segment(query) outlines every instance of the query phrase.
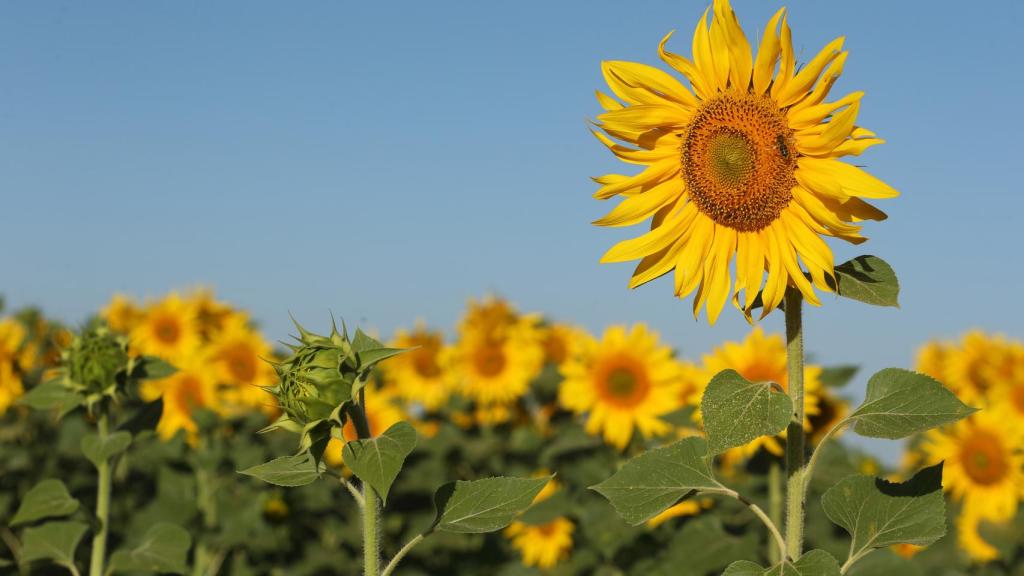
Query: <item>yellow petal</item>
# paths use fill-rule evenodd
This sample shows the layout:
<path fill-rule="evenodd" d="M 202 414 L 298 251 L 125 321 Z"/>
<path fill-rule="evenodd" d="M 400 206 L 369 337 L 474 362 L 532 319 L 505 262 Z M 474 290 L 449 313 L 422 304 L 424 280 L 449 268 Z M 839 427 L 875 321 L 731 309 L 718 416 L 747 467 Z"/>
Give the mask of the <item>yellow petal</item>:
<path fill-rule="evenodd" d="M 728 49 L 729 67 L 729 78 L 732 86 L 744 90 L 748 88 L 751 79 L 752 67 L 751 47 L 739 23 L 735 13 L 727 0 L 717 0 L 714 5 L 714 17 L 718 24 L 723 30 Z"/>
<path fill-rule="evenodd" d="M 686 58 L 666 50 L 665 45 L 674 32 L 668 33 L 659 44 L 659 55 L 663 61 L 684 75 L 690 82 L 694 92 L 699 98 L 704 99 L 708 98 L 710 94 L 703 77 L 695 64 Z"/>
<path fill-rule="evenodd" d="M 611 150 L 615 156 L 627 163 L 640 164 L 650 164 L 671 157 L 678 157 L 678 149 L 674 148 L 662 147 L 651 150 L 637 150 L 620 145 L 616 143 L 603 134 L 594 130 L 590 130 L 596 137 Z"/>
<path fill-rule="evenodd" d="M 859 100 L 854 102 L 837 114 L 828 122 L 825 129 L 817 138 L 796 138 L 796 148 L 803 154 L 814 156 L 827 156 L 841 143 L 849 137 L 854 127 L 859 108 Z"/>
<path fill-rule="evenodd" d="M 838 57 L 845 39 L 843 37 L 839 37 L 828 44 L 805 66 L 788 82 L 776 98 L 781 107 L 792 105 L 800 99 L 808 95 L 826 66 Z"/>
<path fill-rule="evenodd" d="M 623 105 L 609 96 L 598 90 L 595 93 L 600 105 L 607 111 L 622 109 Z"/>
<path fill-rule="evenodd" d="M 790 127 L 797 130 L 819 124 L 838 110 L 860 100 L 864 94 L 863 92 L 855 92 L 846 96 L 839 100 L 833 102 L 800 108 L 796 107 L 791 108 L 787 114 L 788 123 Z"/>
<path fill-rule="evenodd" d="M 705 87 L 708 93 L 706 97 L 725 89 L 726 77 L 721 77 L 716 68 L 707 22 L 709 8 L 705 11 L 694 32 L 692 48 L 694 61 L 701 76 L 705 81 Z"/>
<path fill-rule="evenodd" d="M 615 245 L 604 254 L 599 262 L 603 263 L 620 262 L 638 259 L 657 252 L 665 248 L 678 237 L 680 231 L 678 226 L 683 219 L 681 211 L 669 216 L 662 225 L 638 237 L 623 241 Z"/>
<path fill-rule="evenodd" d="M 781 54 L 779 69 L 774 81 L 771 85 L 770 92 L 772 98 L 778 100 L 778 96 L 784 88 L 791 80 L 794 73 L 795 61 L 792 44 L 791 31 L 788 25 L 788 18 L 784 15 L 782 19 L 780 36 Z"/>
<path fill-rule="evenodd" d="M 627 198 L 621 202 L 607 215 L 593 222 L 593 224 L 601 226 L 626 226 L 635 224 L 649 217 L 656 211 L 669 202 L 675 199 L 683 192 L 685 184 L 679 179 L 672 179 L 659 184 L 639 194 Z"/>
<path fill-rule="evenodd" d="M 606 175 L 593 179 L 598 183 L 603 185 L 592 195 L 598 199 L 607 199 L 621 193 L 625 193 L 644 186 L 650 186 L 668 179 L 673 173 L 679 171 L 679 161 L 675 158 L 670 158 L 651 165 L 641 172 L 633 176 L 626 176 L 615 174 Z"/>
<path fill-rule="evenodd" d="M 606 125 L 637 129 L 644 129 L 682 127 L 689 123 L 691 116 L 675 106 L 649 105 L 644 105 L 635 105 L 616 110 L 604 112 L 597 117 L 602 126 Z"/>
<path fill-rule="evenodd" d="M 779 22 L 785 12 L 785 8 L 780 8 L 765 27 L 764 35 L 758 51 L 756 63 L 753 70 L 753 89 L 755 94 L 760 95 L 764 93 L 770 85 L 774 72 L 775 67 L 781 52 L 781 45 L 778 30 Z"/>
<path fill-rule="evenodd" d="M 833 178 L 839 185 L 846 195 L 868 198 L 892 198 L 898 196 L 899 192 L 879 179 L 869 174 L 860 168 L 832 158 L 825 159 L 813 158 L 802 158 L 798 161 L 799 171 L 809 170 L 816 175 L 823 175 Z"/>
<path fill-rule="evenodd" d="M 606 79 L 610 78 L 617 80 L 616 84 L 621 84 L 636 90 L 641 90 L 690 109 L 696 108 L 697 103 L 693 94 L 674 78 L 661 70 L 644 64 L 620 61 L 604 62 L 602 66 Z"/>

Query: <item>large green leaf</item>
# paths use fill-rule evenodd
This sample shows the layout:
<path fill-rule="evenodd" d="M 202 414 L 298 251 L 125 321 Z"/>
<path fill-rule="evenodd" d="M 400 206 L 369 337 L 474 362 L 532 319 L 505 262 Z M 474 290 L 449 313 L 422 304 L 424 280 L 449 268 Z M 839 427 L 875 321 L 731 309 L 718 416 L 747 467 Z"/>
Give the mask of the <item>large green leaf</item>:
<path fill-rule="evenodd" d="M 368 484 L 375 490 L 382 500 L 386 502 L 390 487 L 399 473 L 406 458 L 413 450 L 417 441 L 416 430 L 407 422 L 402 421 L 395 424 L 378 437 L 348 442 L 343 449 L 343 456 L 345 463 L 359 479 Z"/>
<path fill-rule="evenodd" d="M 953 393 L 938 382 L 926 375 L 890 367 L 881 371 L 872 376 L 868 383 L 865 402 L 850 415 L 848 419 L 855 422 L 854 430 L 863 436 L 893 439 L 903 438 L 918 432 L 959 420 L 974 413 L 976 409 L 966 406 Z"/>
<path fill-rule="evenodd" d="M 793 406 L 791 398 L 770 382 L 750 382 L 733 370 L 725 370 L 715 375 L 705 390 L 701 403 L 701 412 L 711 454 L 719 454 L 730 448 L 743 445 L 759 437 L 776 434 L 784 430 L 792 418 Z"/>
<path fill-rule="evenodd" d="M 704 489 L 713 490 L 723 488 L 715 479 L 710 467 L 706 442 L 702 438 L 690 437 L 678 441 L 668 446 L 650 450 L 630 460 L 614 475 L 592 488 L 609 500 L 621 517 L 631 524 L 638 525 L 650 519 L 692 493 Z"/>
<path fill-rule="evenodd" d="M 47 479 L 38 483 L 26 493 L 14 517 L 10 522 L 10 526 L 33 522 L 44 518 L 68 516 L 79 509 L 79 501 L 71 496 L 63 482 L 57 479 Z"/>
<path fill-rule="evenodd" d="M 22 539 L 21 562 L 32 562 L 37 560 L 48 559 L 67 567 L 73 567 L 75 550 L 88 529 L 88 525 L 82 522 L 68 521 L 46 523 L 42 526 L 25 529 Z"/>
<path fill-rule="evenodd" d="M 840 567 L 836 559 L 830 554 L 822 550 L 812 550 L 802 555 L 796 562 L 784 561 L 771 568 L 764 568 L 753 562 L 747 561 L 738 561 L 730 564 L 722 576 L 840 576 Z"/>
<path fill-rule="evenodd" d="M 851 476 L 841 481 L 822 496 L 822 505 L 826 514 L 833 522 L 847 530 L 853 539 L 850 550 L 850 558 L 859 558 L 873 549 L 902 543 L 926 546 L 941 538 L 946 532 L 945 506 L 941 487 L 942 463 L 919 471 L 911 480 L 904 483 L 893 483 L 866 475 Z"/>
<path fill-rule="evenodd" d="M 59 418 L 83 404 L 82 396 L 66 388 L 59 379 L 51 379 L 31 389 L 23 396 L 18 399 L 17 403 L 38 410 L 46 410 L 57 409 Z"/>
<path fill-rule="evenodd" d="M 110 559 L 108 573 L 133 572 L 184 574 L 187 570 L 186 559 L 191 543 L 191 536 L 187 530 L 174 524 L 162 522 L 148 528 L 139 545 L 129 549 L 121 549 L 114 552 Z"/>
<path fill-rule="evenodd" d="M 132 434 L 126 431 L 116 431 L 101 438 L 96 434 L 90 434 L 82 438 L 81 443 L 81 448 L 85 456 L 97 467 L 111 458 L 121 453 L 128 448 L 132 441 Z"/>
<path fill-rule="evenodd" d="M 271 484 L 287 487 L 294 487 L 307 485 L 318 479 L 321 474 L 311 457 L 307 453 L 293 456 L 280 457 L 265 463 L 239 471 L 240 474 L 252 476 Z"/>
<path fill-rule="evenodd" d="M 837 293 L 841 296 L 869 304 L 880 306 L 898 307 L 899 284 L 894 270 L 883 259 L 870 255 L 862 255 L 835 267 L 835 277 L 838 285 Z"/>
<path fill-rule="evenodd" d="M 458 533 L 481 533 L 492 532 L 504 528 L 521 512 L 529 507 L 536 496 L 549 481 L 551 477 L 533 478 L 520 478 L 494 477 L 472 481 L 458 481 L 447 484 L 438 489 L 434 497 L 437 513 L 434 524 L 440 530 Z"/>

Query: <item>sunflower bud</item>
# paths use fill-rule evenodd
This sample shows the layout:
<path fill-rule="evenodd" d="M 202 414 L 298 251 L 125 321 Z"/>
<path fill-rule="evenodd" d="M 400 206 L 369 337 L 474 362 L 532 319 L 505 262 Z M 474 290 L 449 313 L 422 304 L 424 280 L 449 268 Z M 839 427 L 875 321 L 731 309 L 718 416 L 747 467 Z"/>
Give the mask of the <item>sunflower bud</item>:
<path fill-rule="evenodd" d="M 85 330 L 74 338 L 68 348 L 63 354 L 65 370 L 65 387 L 84 396 L 87 404 L 90 408 L 105 397 L 114 397 L 117 392 L 123 388 L 129 368 L 129 360 L 127 339 L 113 334 L 105 327 L 101 326 Z"/>
<path fill-rule="evenodd" d="M 323 336 L 312 333 L 296 324 L 300 332 L 297 345 L 291 346 L 292 356 L 275 365 L 280 381 L 278 386 L 271 390 L 289 419 L 300 425 L 329 418 L 336 409 L 351 399 L 352 387 L 358 377 L 358 364 L 352 352 L 352 347 L 345 337 L 333 329 L 330 336 Z"/>

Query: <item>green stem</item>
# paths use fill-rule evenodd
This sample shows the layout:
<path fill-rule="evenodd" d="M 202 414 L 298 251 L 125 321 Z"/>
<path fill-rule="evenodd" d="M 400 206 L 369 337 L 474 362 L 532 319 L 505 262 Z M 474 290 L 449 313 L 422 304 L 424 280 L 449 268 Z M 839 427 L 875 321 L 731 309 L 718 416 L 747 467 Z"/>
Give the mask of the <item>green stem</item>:
<path fill-rule="evenodd" d="M 363 504 L 362 508 L 363 520 L 364 562 L 364 576 L 380 576 L 380 564 L 379 523 L 380 503 L 377 494 L 369 484 L 362 482 Z M 353 411 L 353 423 L 360 439 L 372 438 L 365 409 L 365 388 L 359 392 L 359 400 Z"/>
<path fill-rule="evenodd" d="M 103 576 L 106 550 L 106 546 L 109 529 L 110 496 L 111 488 L 111 468 L 109 459 L 105 459 L 97 465 L 98 473 L 96 515 L 99 522 L 99 527 L 93 537 L 89 576 Z M 102 411 L 97 419 L 98 433 L 101 444 L 105 442 L 109 432 L 109 424 L 108 415 Z"/>
<path fill-rule="evenodd" d="M 409 551 L 426 538 L 432 531 L 427 531 L 427 532 L 417 535 L 402 547 L 389 562 L 381 574 L 381 576 L 391 576 L 401 560 L 407 555 Z"/>
<path fill-rule="evenodd" d="M 853 420 L 848 419 L 844 419 L 828 430 L 815 447 L 805 468 L 803 484 L 803 492 L 805 500 L 811 481 L 814 467 L 825 443 L 833 436 Z"/>
<path fill-rule="evenodd" d="M 786 535 L 786 553 L 795 561 L 802 555 L 804 512 L 804 452 L 805 432 L 803 427 L 804 417 L 804 385 L 803 381 L 804 369 L 802 313 L 802 296 L 798 289 L 788 287 L 785 296 L 785 317 L 787 348 L 787 369 L 788 391 L 794 406 L 793 417 L 787 429 L 786 460 L 787 478 Z"/>
<path fill-rule="evenodd" d="M 779 461 L 773 460 L 770 464 L 768 476 L 769 516 L 775 526 L 782 525 L 783 515 L 783 494 L 781 472 L 781 467 Z M 773 566 L 781 561 L 780 550 L 774 546 L 769 545 L 769 557 Z"/>
<path fill-rule="evenodd" d="M 760 507 L 736 491 L 719 484 L 720 488 L 715 489 L 703 490 L 704 493 L 719 494 L 733 498 L 745 505 L 758 517 L 769 531 L 772 536 L 777 547 L 777 552 L 782 557 L 786 556 L 786 543 L 776 524 L 772 520 Z"/>

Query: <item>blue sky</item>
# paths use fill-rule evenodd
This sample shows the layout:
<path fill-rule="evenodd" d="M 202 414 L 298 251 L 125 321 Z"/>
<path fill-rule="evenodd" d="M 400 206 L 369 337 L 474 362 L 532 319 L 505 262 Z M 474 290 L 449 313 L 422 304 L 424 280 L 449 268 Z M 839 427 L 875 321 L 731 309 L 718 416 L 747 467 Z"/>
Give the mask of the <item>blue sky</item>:
<path fill-rule="evenodd" d="M 689 38 L 705 2 L 529 2 L 233 2 L 7 2 L 0 10 L 0 234 L 4 254 L 0 289 L 11 307 L 34 303 L 69 321 L 81 320 L 119 291 L 145 297 L 195 285 L 215 286 L 220 297 L 250 309 L 273 339 L 289 333 L 288 310 L 309 325 L 326 324 L 328 309 L 386 334 L 419 318 L 450 328 L 471 296 L 498 291 L 520 306 L 597 330 L 612 323 L 649 322 L 687 356 L 698 357 L 723 340 L 741 338 L 749 329 L 738 313 L 726 313 L 715 327 L 692 319 L 689 302 L 672 298 L 670 280 L 627 291 L 630 265 L 598 265 L 598 257 L 613 243 L 638 231 L 599 229 L 588 224 L 611 207 L 592 199 L 589 177 L 621 168 L 588 133 L 586 120 L 599 112 L 592 93 L 601 86 L 600 61 L 622 59 L 657 64 L 656 44 L 668 30 L 678 29 L 675 50 L 688 55 Z M 863 362 L 867 370 L 912 364 L 915 348 L 928 337 L 952 337 L 973 326 L 1021 337 L 1020 297 L 1024 282 L 1019 225 L 1024 203 L 1020 182 L 1022 117 L 1018 35 L 1023 9 L 1009 0 L 987 2 L 982 12 L 949 2 L 808 2 L 789 2 L 797 56 L 806 61 L 834 36 L 845 35 L 851 53 L 836 92 L 866 91 L 859 121 L 889 140 L 862 157 L 869 170 L 903 191 L 903 197 L 878 203 L 891 219 L 867 226 L 870 242 L 859 247 L 832 244 L 839 259 L 874 253 L 894 264 L 903 285 L 901 309 L 882 309 L 827 299 L 825 307 L 807 311 L 808 351 L 824 363 Z M 748 0 L 735 2 L 741 22 L 754 40 L 778 3 Z M 767 330 L 782 330 L 778 313 L 764 323 Z"/>

